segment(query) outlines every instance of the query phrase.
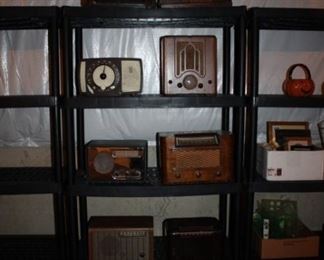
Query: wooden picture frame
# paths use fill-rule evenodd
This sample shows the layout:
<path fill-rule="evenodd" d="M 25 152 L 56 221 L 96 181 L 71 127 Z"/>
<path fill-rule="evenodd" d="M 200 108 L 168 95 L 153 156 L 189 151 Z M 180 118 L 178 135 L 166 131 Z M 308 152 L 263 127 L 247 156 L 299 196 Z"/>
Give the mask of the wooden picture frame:
<path fill-rule="evenodd" d="M 305 121 L 267 121 L 267 141 L 269 144 L 277 146 L 276 137 L 275 131 L 278 129 L 285 130 L 308 130 L 309 128 L 309 122 Z"/>
<path fill-rule="evenodd" d="M 288 151 L 292 150 L 292 147 L 297 145 L 299 146 L 303 146 L 308 147 L 312 145 L 312 142 L 310 137 L 289 137 L 285 138 L 284 150 L 288 150 Z"/>

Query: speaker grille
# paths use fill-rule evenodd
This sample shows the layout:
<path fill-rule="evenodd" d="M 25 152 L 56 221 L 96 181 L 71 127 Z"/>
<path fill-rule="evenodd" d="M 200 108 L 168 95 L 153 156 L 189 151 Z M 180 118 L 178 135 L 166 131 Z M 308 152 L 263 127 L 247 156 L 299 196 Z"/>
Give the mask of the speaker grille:
<path fill-rule="evenodd" d="M 220 166 L 220 150 L 211 149 L 209 150 L 198 150 L 184 151 L 178 150 L 176 153 L 176 162 L 177 168 L 182 169 L 191 168 L 215 168 Z"/>
<path fill-rule="evenodd" d="M 176 46 L 177 60 L 177 76 L 179 76 L 183 73 L 189 70 L 194 71 L 200 76 L 204 77 L 204 68 L 205 64 L 204 60 L 205 52 L 204 46 L 204 42 L 200 41 L 199 42 L 189 41 L 178 41 Z"/>
<path fill-rule="evenodd" d="M 92 260 L 150 260 L 150 237 L 149 232 L 140 230 L 129 230 L 126 229 L 122 230 L 104 230 L 93 232 L 91 236 L 92 256 L 89 258 Z"/>

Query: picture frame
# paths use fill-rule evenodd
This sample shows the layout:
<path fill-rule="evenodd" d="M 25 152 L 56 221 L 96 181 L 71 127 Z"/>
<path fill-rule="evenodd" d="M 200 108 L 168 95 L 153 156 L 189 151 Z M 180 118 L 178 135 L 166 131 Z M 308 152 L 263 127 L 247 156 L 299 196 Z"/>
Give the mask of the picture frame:
<path fill-rule="evenodd" d="M 272 145 L 277 146 L 278 146 L 276 139 L 276 130 L 308 130 L 309 128 L 309 122 L 305 121 L 267 121 L 267 142 Z"/>
<path fill-rule="evenodd" d="M 294 146 L 309 147 L 312 145 L 312 142 L 310 137 L 289 137 L 285 138 L 284 150 L 289 150 L 287 151 L 294 150 L 293 148 Z"/>

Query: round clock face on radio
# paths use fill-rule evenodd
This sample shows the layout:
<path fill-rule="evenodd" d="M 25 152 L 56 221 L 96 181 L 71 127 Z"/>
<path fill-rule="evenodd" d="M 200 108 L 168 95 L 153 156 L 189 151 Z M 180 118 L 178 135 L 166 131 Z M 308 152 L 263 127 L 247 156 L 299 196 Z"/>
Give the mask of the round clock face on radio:
<path fill-rule="evenodd" d="M 87 84 L 95 91 L 105 91 L 114 90 L 119 83 L 120 85 L 120 73 L 118 67 L 110 61 L 104 60 L 95 60 L 97 61 L 93 61 L 93 63 L 88 66 L 87 71 Z"/>

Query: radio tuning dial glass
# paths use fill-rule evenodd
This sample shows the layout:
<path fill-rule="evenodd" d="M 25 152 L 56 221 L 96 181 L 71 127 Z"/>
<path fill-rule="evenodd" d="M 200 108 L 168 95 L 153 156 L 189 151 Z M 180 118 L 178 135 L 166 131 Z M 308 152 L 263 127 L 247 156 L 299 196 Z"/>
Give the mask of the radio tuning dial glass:
<path fill-rule="evenodd" d="M 106 65 L 101 65 L 97 67 L 96 67 L 93 72 L 93 81 L 101 90 L 105 90 L 105 89 L 113 84 L 115 80 L 115 74 L 111 67 L 110 67 Z"/>
<path fill-rule="evenodd" d="M 93 90 L 106 91 L 112 90 L 116 88 L 116 85 L 120 84 L 120 72 L 118 68 L 119 67 L 115 64 L 108 60 L 103 59 L 99 59 L 94 61 L 90 63 L 87 69 L 87 83 Z"/>
<path fill-rule="evenodd" d="M 111 154 L 109 153 L 98 153 L 95 158 L 94 161 L 94 167 L 97 172 L 101 174 L 107 174 L 111 172 L 114 168 L 114 159 L 113 159 Z"/>

